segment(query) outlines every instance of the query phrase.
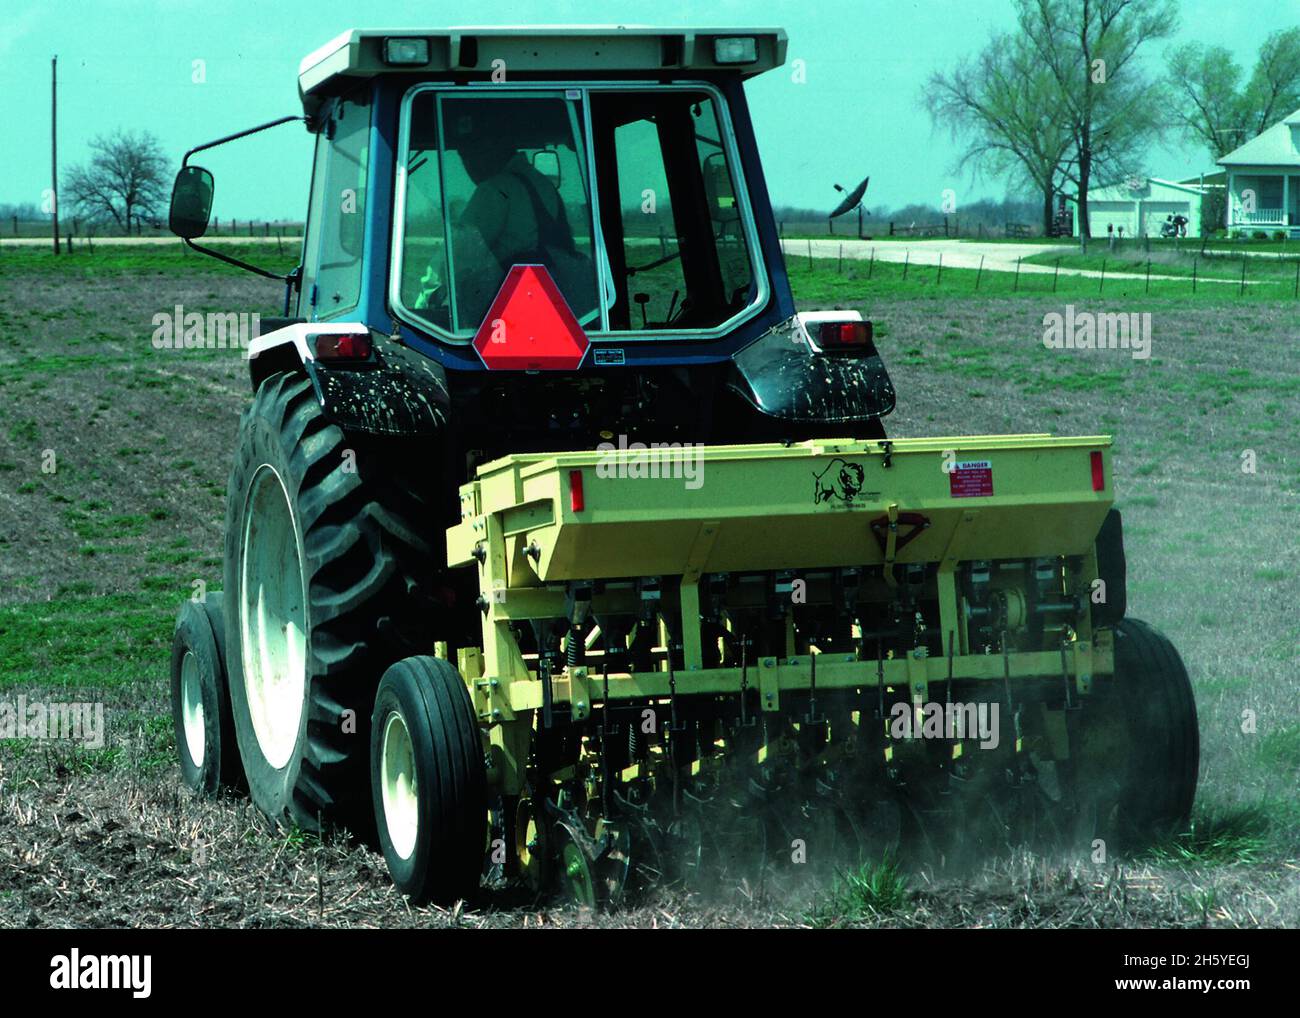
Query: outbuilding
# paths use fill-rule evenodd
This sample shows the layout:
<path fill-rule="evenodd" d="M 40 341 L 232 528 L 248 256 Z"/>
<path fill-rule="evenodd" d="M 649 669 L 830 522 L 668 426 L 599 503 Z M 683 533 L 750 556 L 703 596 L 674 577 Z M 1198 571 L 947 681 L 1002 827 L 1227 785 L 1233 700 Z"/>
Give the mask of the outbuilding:
<path fill-rule="evenodd" d="M 1159 178 L 1131 178 L 1126 181 L 1089 190 L 1088 207 L 1091 237 L 1106 237 L 1112 230 L 1125 236 L 1160 236 L 1162 227 L 1171 216 L 1186 218 L 1186 236 L 1197 237 L 1201 236 L 1203 190 L 1199 185 L 1180 183 Z M 1079 217 L 1075 201 L 1071 200 L 1074 216 L 1074 236 L 1079 236 Z"/>

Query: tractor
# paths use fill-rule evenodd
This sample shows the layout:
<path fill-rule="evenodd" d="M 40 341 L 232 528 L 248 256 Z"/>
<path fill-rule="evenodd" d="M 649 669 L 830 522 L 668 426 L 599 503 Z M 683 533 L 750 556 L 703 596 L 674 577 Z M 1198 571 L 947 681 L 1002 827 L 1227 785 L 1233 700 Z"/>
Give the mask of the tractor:
<path fill-rule="evenodd" d="M 169 225 L 191 248 L 285 282 L 284 318 L 267 320 L 247 349 L 251 400 L 242 417 L 227 491 L 223 593 L 180 612 L 172 661 L 173 712 L 183 780 L 201 793 L 242 785 L 269 818 L 313 832 L 338 824 L 378 843 L 396 886 L 414 901 L 453 902 L 495 886 L 563 892 L 586 907 L 610 907 L 653 883 L 772 889 L 893 855 L 955 864 L 1026 844 L 1121 851 L 1187 824 L 1198 777 L 1198 726 L 1187 673 L 1170 641 L 1125 613 L 1125 559 L 1108 436 L 1021 435 L 907 439 L 884 431 L 896 395 L 869 322 L 856 311 L 796 308 L 744 92 L 748 79 L 783 65 L 788 41 L 783 30 L 553 27 L 349 31 L 303 59 L 298 79 L 303 111 L 187 152 L 174 187 Z M 205 241 L 216 183 L 196 154 L 285 123 L 304 123 L 316 143 L 300 265 L 282 277 Z"/>

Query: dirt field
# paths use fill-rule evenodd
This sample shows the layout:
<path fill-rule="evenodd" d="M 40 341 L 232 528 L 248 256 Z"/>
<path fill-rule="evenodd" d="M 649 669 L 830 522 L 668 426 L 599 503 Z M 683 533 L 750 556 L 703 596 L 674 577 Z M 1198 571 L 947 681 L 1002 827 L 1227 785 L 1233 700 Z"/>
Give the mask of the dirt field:
<path fill-rule="evenodd" d="M 822 886 L 776 901 L 759 889 L 720 888 L 716 902 L 666 891 L 614 916 L 486 897 L 456 912 L 409 909 L 389 885 L 381 856 L 363 846 L 272 831 L 245 799 L 194 802 L 179 782 L 167 696 L 167 665 L 175 607 L 201 583 L 218 589 L 224 488 L 247 386 L 246 363 L 236 351 L 155 350 L 153 316 L 181 304 L 186 311 L 278 311 L 278 286 L 179 255 L 82 261 L 8 253 L 0 261 L 0 697 L 104 702 L 110 741 L 101 751 L 30 742 L 0 742 L 0 926 L 329 925 L 598 925 L 1300 926 L 1300 613 L 1300 432 L 1297 304 L 1281 301 L 1150 300 L 1112 295 L 1091 310 L 1152 312 L 1152 356 L 1045 349 L 1043 315 L 1063 308 L 1064 298 L 1041 293 L 986 297 L 881 292 L 878 281 L 866 305 L 899 393 L 898 411 L 885 424 L 898 436 L 1019 432 L 1116 435 L 1115 477 L 1125 521 L 1130 613 L 1166 630 L 1184 657 L 1195 687 L 1202 733 L 1202 765 L 1194 829 L 1147 857 L 1096 867 L 1086 860 L 990 859 L 975 874 L 908 872 L 891 906 L 864 908 Z M 823 305 L 855 305 L 853 280 L 793 273 L 798 293 Z"/>

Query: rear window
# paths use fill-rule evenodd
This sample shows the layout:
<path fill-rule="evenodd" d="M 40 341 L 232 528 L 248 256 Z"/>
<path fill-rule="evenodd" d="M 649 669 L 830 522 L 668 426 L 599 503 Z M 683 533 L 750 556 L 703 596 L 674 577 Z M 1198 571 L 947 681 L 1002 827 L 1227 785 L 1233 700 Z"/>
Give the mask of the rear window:
<path fill-rule="evenodd" d="M 516 264 L 545 264 L 576 317 L 588 332 L 700 331 L 719 328 L 759 302 L 761 281 L 718 99 L 709 91 L 687 88 L 490 91 L 424 87 L 409 98 L 397 304 L 403 312 L 438 331 L 465 340 L 478 330 L 509 269 Z"/>
<path fill-rule="evenodd" d="M 515 264 L 545 264 L 580 322 L 589 326 L 600 318 L 581 103 L 555 93 L 478 98 L 427 92 L 417 95 L 411 110 L 400 293 L 402 305 L 438 328 L 461 336 L 475 333 L 510 267 Z"/>

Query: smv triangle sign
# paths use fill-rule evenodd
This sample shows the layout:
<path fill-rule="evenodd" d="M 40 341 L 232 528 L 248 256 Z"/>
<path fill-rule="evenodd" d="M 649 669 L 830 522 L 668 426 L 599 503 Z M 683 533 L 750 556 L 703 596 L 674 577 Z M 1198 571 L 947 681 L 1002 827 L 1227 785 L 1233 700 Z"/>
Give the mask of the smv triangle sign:
<path fill-rule="evenodd" d="M 590 342 L 544 265 L 513 265 L 508 273 L 473 341 L 473 345 L 487 368 L 493 370 L 576 370 L 586 354 Z"/>

